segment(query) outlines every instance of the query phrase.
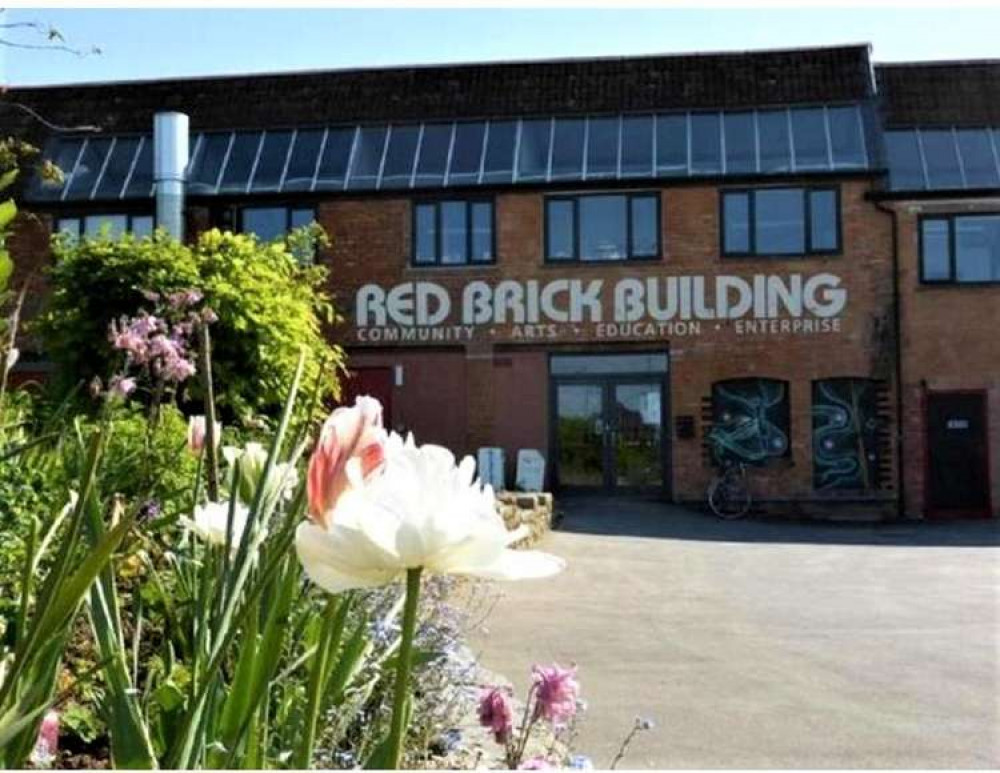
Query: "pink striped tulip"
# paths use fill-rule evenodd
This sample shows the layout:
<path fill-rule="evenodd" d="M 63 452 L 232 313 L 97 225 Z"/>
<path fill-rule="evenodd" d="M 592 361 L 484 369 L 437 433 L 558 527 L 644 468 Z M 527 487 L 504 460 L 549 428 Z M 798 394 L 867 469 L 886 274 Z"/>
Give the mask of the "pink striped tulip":
<path fill-rule="evenodd" d="M 365 481 L 381 468 L 384 461 L 386 433 L 382 425 L 382 407 L 377 399 L 367 396 L 360 396 L 351 407 L 342 407 L 335 410 L 324 423 L 318 443 L 309 461 L 307 487 L 310 518 L 325 529 L 332 521 L 334 508 L 341 496 L 349 486 L 353 475 Z"/>

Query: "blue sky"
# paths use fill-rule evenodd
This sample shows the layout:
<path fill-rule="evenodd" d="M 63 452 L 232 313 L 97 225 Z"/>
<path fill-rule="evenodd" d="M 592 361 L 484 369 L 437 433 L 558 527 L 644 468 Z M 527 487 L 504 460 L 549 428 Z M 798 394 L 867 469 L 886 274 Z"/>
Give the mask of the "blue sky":
<path fill-rule="evenodd" d="M 601 10 L 373 9 L 213 10 L 61 9 L 14 9 L 6 12 L 6 22 L 38 21 L 58 27 L 71 45 L 81 48 L 101 47 L 103 54 L 81 58 L 59 52 L 0 49 L 0 83 L 33 84 L 151 78 L 205 74 L 448 62 L 746 49 L 872 42 L 876 61 L 1000 57 L 1000 9 L 978 8 L 914 9 L 856 7 L 837 9 L 649 9 Z"/>

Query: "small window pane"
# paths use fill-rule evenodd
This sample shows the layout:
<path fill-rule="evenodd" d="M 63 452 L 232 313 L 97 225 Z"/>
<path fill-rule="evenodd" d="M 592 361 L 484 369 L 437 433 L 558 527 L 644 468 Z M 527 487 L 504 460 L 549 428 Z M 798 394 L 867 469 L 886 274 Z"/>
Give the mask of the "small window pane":
<path fill-rule="evenodd" d="M 758 467 L 766 466 L 771 459 L 789 457 L 791 453 L 790 438 L 790 411 L 788 382 L 764 378 L 743 378 L 715 382 L 712 386 L 712 424 L 709 437 L 712 456 L 717 463 L 731 460 Z"/>
<path fill-rule="evenodd" d="M 956 134 L 967 187 L 994 187 L 1000 184 L 1000 171 L 997 167 L 997 163 L 994 157 L 988 130 L 958 130 Z"/>
<path fill-rule="evenodd" d="M 777 190 L 760 190 L 756 192 L 754 201 L 755 217 L 756 253 L 765 255 L 794 254 L 803 254 L 805 249 L 804 192 L 800 189 L 781 189 Z"/>
<path fill-rule="evenodd" d="M 927 170 L 929 187 L 934 188 L 957 188 L 962 187 L 963 183 L 955 141 L 951 131 L 920 131 L 920 138 L 922 143 Z"/>
<path fill-rule="evenodd" d="M 387 129 L 383 127 L 362 127 L 359 131 L 358 139 L 351 165 L 348 180 L 348 189 L 370 189 L 375 187 L 378 178 L 387 139 Z"/>
<path fill-rule="evenodd" d="M 311 208 L 300 208 L 291 210 L 290 217 L 290 225 L 291 229 L 299 228 L 311 225 L 315 220 L 315 211 Z"/>
<path fill-rule="evenodd" d="M 631 198 L 631 224 L 632 236 L 631 255 L 635 257 L 653 257 L 659 255 L 658 234 L 659 229 L 658 216 L 658 203 L 656 197 L 649 196 Z"/>
<path fill-rule="evenodd" d="M 285 236 L 287 229 L 287 209 L 283 207 L 253 207 L 242 209 L 242 232 L 255 234 L 262 241 L 269 242 Z"/>
<path fill-rule="evenodd" d="M 681 175 L 688 174 L 688 126 L 687 115 L 674 115 L 672 116 L 658 116 L 656 120 L 656 171 L 658 175 Z"/>
<path fill-rule="evenodd" d="M 56 222 L 55 232 L 63 236 L 71 243 L 75 243 L 79 238 L 81 234 L 81 222 L 79 218 L 59 218 Z"/>
<path fill-rule="evenodd" d="M 285 175 L 283 190 L 288 191 L 305 191 L 311 188 L 318 162 L 318 156 L 323 139 L 324 132 L 320 130 L 298 131 L 295 138 Z"/>
<path fill-rule="evenodd" d="M 441 260 L 442 264 L 463 264 L 468 262 L 467 247 L 467 215 L 465 202 L 442 202 L 440 206 L 442 235 L 442 253 Z"/>
<path fill-rule="evenodd" d="M 213 133 L 204 135 L 191 163 L 187 188 L 189 193 L 215 193 L 223 163 L 232 138 L 231 133 Z M 145 144 L 143 151 L 147 148 L 150 156 L 150 176 L 152 172 L 152 141 L 148 140 Z"/>
<path fill-rule="evenodd" d="M 381 187 L 386 188 L 409 187 L 414 170 L 415 157 L 419 135 L 419 126 L 399 126 L 392 128 L 382 174 Z"/>
<path fill-rule="evenodd" d="M 353 127 L 349 129 L 331 129 L 328 134 L 316 177 L 315 190 L 343 189 L 357 132 Z"/>
<path fill-rule="evenodd" d="M 292 139 L 292 132 L 288 131 L 266 132 L 251 186 L 251 190 L 255 192 L 277 191 L 287 162 Z"/>
<path fill-rule="evenodd" d="M 732 113 L 724 115 L 724 131 L 726 162 L 726 174 L 734 174 L 756 171 L 756 143 L 754 117 L 752 113 Z"/>
<path fill-rule="evenodd" d="M 146 237 L 152 235 L 154 228 L 154 216 L 142 215 L 140 216 L 133 216 L 131 219 L 131 233 L 138 238 Z"/>
<path fill-rule="evenodd" d="M 696 174 L 709 174 L 721 172 L 721 128 L 718 114 L 692 114 L 690 118 L 691 124 L 691 173 Z"/>
<path fill-rule="evenodd" d="M 627 196 L 585 196 L 578 199 L 579 215 L 580 247 L 581 259 L 587 261 L 598 261 L 619 260 L 627 257 L 627 210 Z"/>
<path fill-rule="evenodd" d="M 416 206 L 415 225 L 416 230 L 415 241 L 415 262 L 420 263 L 434 263 L 437 259 L 437 221 L 436 214 L 437 206 L 432 204 L 421 204 Z"/>
<path fill-rule="evenodd" d="M 896 190 L 911 190 L 924 189 L 926 185 L 917 139 L 916 132 L 912 131 L 891 131 L 885 133 L 885 142 L 891 187 Z"/>
<path fill-rule="evenodd" d="M 575 231 L 574 216 L 574 202 L 569 200 L 549 200 L 546 205 L 547 213 L 547 258 L 553 260 L 570 259 L 574 258 L 574 235 Z"/>
<path fill-rule="evenodd" d="M 472 234 L 472 253 L 471 257 L 474 262 L 489 262 L 493 260 L 493 205 L 489 202 L 473 202 L 471 206 Z"/>
<path fill-rule="evenodd" d="M 810 191 L 810 219 L 811 251 L 835 251 L 838 247 L 838 236 L 837 205 L 835 192 L 831 190 Z"/>
<path fill-rule="evenodd" d="M 749 193 L 725 193 L 723 199 L 723 230 L 724 238 L 723 251 L 728 254 L 750 253 L 749 200 Z"/>
<path fill-rule="evenodd" d="M 555 123 L 552 156 L 552 179 L 579 179 L 583 172 L 585 121 L 574 119 L 557 119 Z"/>
<path fill-rule="evenodd" d="M 758 131 L 758 148 L 761 172 L 785 172 L 791 170 L 791 152 L 788 114 L 786 110 L 760 112 L 757 117 Z"/>
<path fill-rule="evenodd" d="M 440 124 L 436 125 L 425 125 L 419 152 L 417 172 L 415 181 L 417 186 L 438 186 L 443 185 L 453 130 L 453 124 Z"/>
<path fill-rule="evenodd" d="M 152 139 L 147 137 L 142 140 L 138 156 L 124 194 L 125 197 L 148 197 L 152 195 L 153 181 L 153 144 Z"/>
<path fill-rule="evenodd" d="M 78 199 L 89 198 L 99 175 L 111 146 L 111 138 L 98 138 L 88 140 L 71 179 L 65 196 L 70 199 Z"/>
<path fill-rule="evenodd" d="M 829 168 L 829 158 L 824 111 L 820 109 L 793 109 L 791 112 L 793 141 L 796 167 L 800 169 Z"/>
<path fill-rule="evenodd" d="M 245 192 L 247 188 L 252 169 L 263 139 L 261 132 L 239 132 L 235 136 L 219 189 L 219 193 L 230 192 Z"/>
<path fill-rule="evenodd" d="M 519 180 L 538 180 L 545 179 L 547 173 L 550 141 L 551 121 L 546 120 L 523 121 L 521 134 L 517 168 Z"/>
<path fill-rule="evenodd" d="M 98 186 L 93 197 L 100 199 L 118 198 L 129 175 L 139 147 L 140 137 L 119 138 L 115 143 Z"/>
<path fill-rule="evenodd" d="M 87 237 L 93 238 L 102 237 L 107 237 L 111 239 L 117 239 L 128 230 L 128 215 L 114 215 L 100 214 L 84 217 L 84 231 Z"/>
<path fill-rule="evenodd" d="M 588 132 L 586 178 L 605 177 L 616 177 L 618 173 L 619 145 L 620 141 L 620 119 L 616 118 L 590 119 Z"/>
<path fill-rule="evenodd" d="M 622 133 L 621 172 L 622 176 L 647 176 L 651 174 L 653 169 L 653 117 L 630 117 L 623 119 Z"/>
<path fill-rule="evenodd" d="M 832 147 L 833 162 L 835 166 L 849 166 L 860 167 L 865 165 L 865 153 L 862 124 L 860 114 L 856 107 L 831 107 L 827 111 Z"/>
<path fill-rule="evenodd" d="M 921 241 L 922 263 L 921 277 L 925 281 L 936 281 L 947 280 L 951 279 L 950 255 L 949 222 L 944 219 L 924 219 L 922 223 Z"/>
<path fill-rule="evenodd" d="M 960 217 L 955 219 L 956 259 L 956 279 L 960 282 L 993 282 L 1000 281 L 1000 216 L 979 216 L 977 217 Z"/>
<path fill-rule="evenodd" d="M 454 184 L 464 184 L 477 182 L 481 166 L 485 133 L 485 123 L 460 123 L 456 125 L 454 145 L 449 173 L 449 183 Z"/>

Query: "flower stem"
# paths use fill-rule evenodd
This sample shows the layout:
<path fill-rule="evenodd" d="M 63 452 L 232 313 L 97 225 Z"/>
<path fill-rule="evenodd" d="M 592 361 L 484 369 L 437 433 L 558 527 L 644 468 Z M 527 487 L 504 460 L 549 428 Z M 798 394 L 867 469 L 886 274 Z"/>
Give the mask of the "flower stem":
<path fill-rule="evenodd" d="M 386 761 L 389 769 L 399 769 L 403 750 L 403 744 L 408 716 L 407 703 L 412 657 L 413 642 L 416 629 L 417 612 L 420 589 L 421 568 L 407 569 L 406 594 L 402 625 L 402 635 L 398 658 L 394 696 L 394 705 L 389 738 L 389 750 Z"/>

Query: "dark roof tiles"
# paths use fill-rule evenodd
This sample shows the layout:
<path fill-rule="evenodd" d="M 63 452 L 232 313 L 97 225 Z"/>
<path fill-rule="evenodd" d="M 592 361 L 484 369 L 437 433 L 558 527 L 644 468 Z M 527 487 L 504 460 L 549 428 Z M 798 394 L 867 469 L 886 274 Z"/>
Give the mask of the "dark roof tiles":
<path fill-rule="evenodd" d="M 190 114 L 193 129 L 252 128 L 375 121 L 380 122 L 543 115 L 738 108 L 742 107 L 856 101 L 873 96 L 868 45 L 730 53 L 473 64 L 253 75 L 11 89 L 9 97 L 32 107 L 54 122 L 64 124 L 95 123 L 108 132 L 148 131 L 155 111 L 180 110 Z M 0 113 L 0 127 L 30 132 L 30 121 L 9 110 Z"/>
<path fill-rule="evenodd" d="M 980 61 L 885 64 L 876 66 L 876 74 L 886 128 L 955 126 L 959 127 L 1000 126 L 1000 60 L 981 60 Z"/>

